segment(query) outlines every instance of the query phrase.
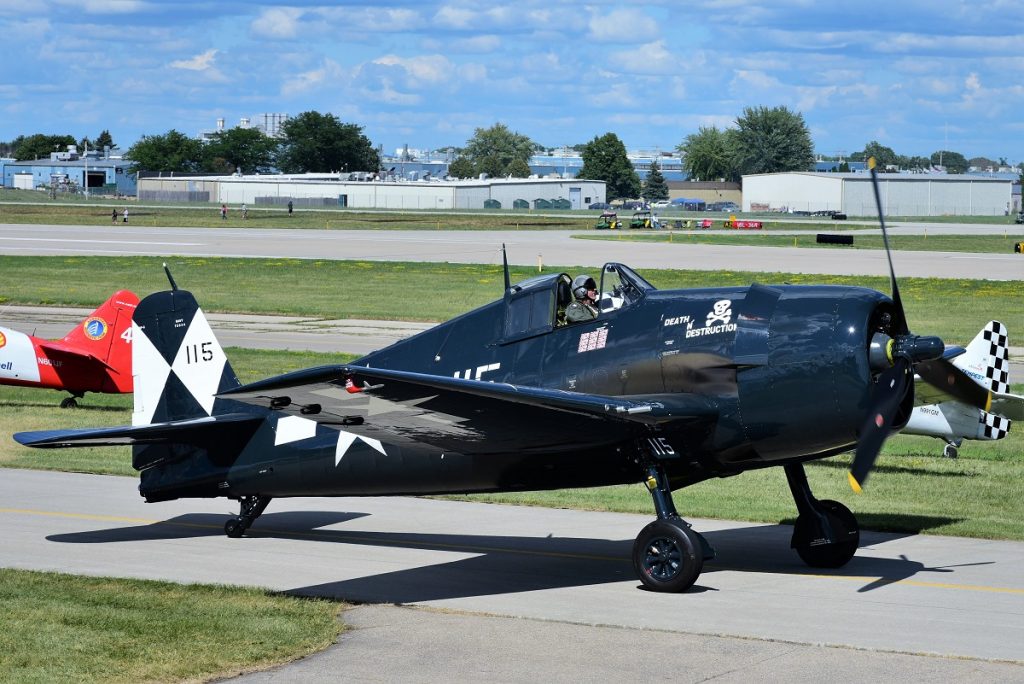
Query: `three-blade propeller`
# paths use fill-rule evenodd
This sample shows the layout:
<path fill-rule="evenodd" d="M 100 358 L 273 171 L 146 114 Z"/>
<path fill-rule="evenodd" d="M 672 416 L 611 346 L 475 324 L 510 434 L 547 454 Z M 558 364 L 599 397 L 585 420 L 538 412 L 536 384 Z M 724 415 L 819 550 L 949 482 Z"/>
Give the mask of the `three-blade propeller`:
<path fill-rule="evenodd" d="M 911 335 L 900 295 L 891 256 L 880 196 L 874 158 L 870 158 L 869 165 L 874 193 L 889 269 L 894 310 L 890 328 L 892 336 L 876 335 L 878 347 L 884 351 L 884 358 L 888 366 L 878 375 L 870 400 L 870 406 L 861 429 L 849 476 L 850 485 L 855 491 L 860 492 L 892 427 L 896 416 L 908 392 L 912 392 L 915 372 L 926 382 L 942 390 L 960 402 L 986 410 L 991 406 L 991 393 L 979 385 L 942 356 L 944 344 L 940 338 Z"/>

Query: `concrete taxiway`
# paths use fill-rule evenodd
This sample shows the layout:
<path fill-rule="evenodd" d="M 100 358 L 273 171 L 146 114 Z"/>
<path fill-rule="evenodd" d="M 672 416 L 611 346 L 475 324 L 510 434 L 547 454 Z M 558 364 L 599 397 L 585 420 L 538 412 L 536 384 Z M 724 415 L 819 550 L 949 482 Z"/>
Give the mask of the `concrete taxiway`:
<path fill-rule="evenodd" d="M 861 649 L 877 654 L 938 655 L 903 672 L 910 679 L 937 666 L 945 680 L 972 672 L 1007 681 L 1024 678 L 1024 543 L 865 532 L 856 558 L 837 571 L 811 571 L 789 550 L 789 526 L 702 520 L 691 521 L 719 552 L 689 592 L 670 596 L 641 590 L 629 560 L 633 538 L 650 517 L 406 498 L 276 499 L 246 538 L 234 540 L 223 536 L 222 523 L 235 509 L 227 500 L 192 500 L 144 504 L 130 478 L 4 469 L 0 482 L 1 566 L 100 575 L 256 585 L 303 595 L 331 597 L 359 603 L 396 604 L 443 611 L 443 615 L 501 616 L 548 623 L 622 629 L 621 643 L 646 643 L 636 630 L 653 631 L 652 643 L 672 642 L 666 635 L 686 635 L 678 644 L 714 643 L 708 652 L 681 654 L 642 650 L 633 657 L 677 663 L 698 659 L 702 674 L 740 672 L 770 658 L 793 659 L 781 668 L 814 665 L 778 644 L 835 649 Z M 392 649 L 405 650 L 402 623 L 444 624 L 444 620 L 367 612 L 354 614 L 356 624 L 391 635 L 383 639 L 365 638 L 362 655 L 377 657 L 380 679 L 392 679 L 386 662 Z M 489 625 L 476 634 L 481 647 L 507 652 L 510 644 L 484 637 L 518 625 Z M 446 651 L 447 633 L 424 628 L 436 647 Z M 756 640 L 762 645 L 746 648 L 735 639 Z M 850 663 L 872 662 L 871 657 L 854 654 Z M 563 641 L 570 653 L 581 647 Z M 408 654 L 423 647 L 410 642 Z"/>
<path fill-rule="evenodd" d="M 501 244 L 506 244 L 510 263 L 522 265 L 550 264 L 597 267 L 613 259 L 638 269 L 650 268 L 844 274 L 885 276 L 889 274 L 885 251 L 687 244 L 683 233 L 673 244 L 574 239 L 581 231 L 406 231 L 271 229 L 157 228 L 0 224 L 0 254 L 18 255 L 200 256 L 477 263 L 501 263 Z M 892 254 L 897 274 L 903 277 L 933 277 L 1011 280 L 1024 278 L 1024 256 L 1013 254 L 896 251 Z M 1017 232 L 1018 228 L 1001 226 L 1000 230 Z"/>

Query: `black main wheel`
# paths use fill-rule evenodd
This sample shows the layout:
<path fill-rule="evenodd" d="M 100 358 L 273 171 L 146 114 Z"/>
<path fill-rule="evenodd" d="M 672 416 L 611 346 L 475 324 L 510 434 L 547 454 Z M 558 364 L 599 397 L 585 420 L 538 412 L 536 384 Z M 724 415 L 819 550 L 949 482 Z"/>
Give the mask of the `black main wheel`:
<path fill-rule="evenodd" d="M 60 408 L 64 409 L 71 408 L 77 408 L 77 400 L 73 397 L 67 397 L 62 400 L 60 404 Z"/>
<path fill-rule="evenodd" d="M 681 519 L 655 520 L 646 526 L 637 537 L 633 549 L 633 562 L 635 570 L 642 583 L 650 590 L 664 592 L 682 592 L 692 586 L 701 572 L 703 564 L 703 555 L 700 542 L 696 534 Z"/>
<path fill-rule="evenodd" d="M 837 539 L 831 543 L 814 545 L 810 544 L 816 535 L 809 528 L 816 523 L 802 516 L 797 519 L 794 531 L 794 547 L 801 559 L 809 566 L 819 568 L 840 568 L 852 559 L 859 546 L 859 526 L 853 513 L 841 503 L 831 500 L 822 500 L 817 503 L 824 509 Z"/>

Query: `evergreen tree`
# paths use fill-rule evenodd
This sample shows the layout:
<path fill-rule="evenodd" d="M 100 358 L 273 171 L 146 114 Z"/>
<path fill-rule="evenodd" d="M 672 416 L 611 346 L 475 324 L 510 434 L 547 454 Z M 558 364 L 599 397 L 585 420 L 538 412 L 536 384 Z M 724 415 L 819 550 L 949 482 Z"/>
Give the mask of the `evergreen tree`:
<path fill-rule="evenodd" d="M 653 161 L 649 172 L 643 184 L 642 191 L 642 196 L 649 201 L 654 201 L 667 200 L 669 197 L 669 190 L 665 179 L 661 172 L 657 161 Z"/>
<path fill-rule="evenodd" d="M 583 166 L 577 176 L 582 179 L 606 181 L 606 195 L 609 199 L 626 198 L 634 198 L 639 195 L 641 185 L 640 180 L 628 158 L 624 144 L 615 134 L 610 132 L 587 143 L 582 151 Z"/>

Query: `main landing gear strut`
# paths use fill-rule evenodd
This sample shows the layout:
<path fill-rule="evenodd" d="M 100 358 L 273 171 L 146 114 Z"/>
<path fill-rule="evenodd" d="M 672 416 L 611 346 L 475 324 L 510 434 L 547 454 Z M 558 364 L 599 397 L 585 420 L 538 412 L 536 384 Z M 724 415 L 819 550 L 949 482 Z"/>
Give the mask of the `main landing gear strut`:
<path fill-rule="evenodd" d="M 807 565 L 818 568 L 837 568 L 846 564 L 854 555 L 859 545 L 859 528 L 856 518 L 848 508 L 836 501 L 815 499 L 810 489 L 802 463 L 784 467 L 788 483 L 799 513 L 794 529 L 791 545 Z"/>
<path fill-rule="evenodd" d="M 225 534 L 232 538 L 241 538 L 245 532 L 264 511 L 272 498 L 268 496 L 253 495 L 239 497 L 240 507 L 240 513 L 237 517 L 231 518 L 224 525 Z"/>
<path fill-rule="evenodd" d="M 647 525 L 636 538 L 632 552 L 634 568 L 644 586 L 652 591 L 671 592 L 681 592 L 693 585 L 702 570 L 703 562 L 714 558 L 714 551 L 703 536 L 693 530 L 691 526 L 678 515 L 673 502 L 669 483 L 662 464 L 652 461 L 647 467 L 646 484 L 652 496 L 658 519 Z"/>

